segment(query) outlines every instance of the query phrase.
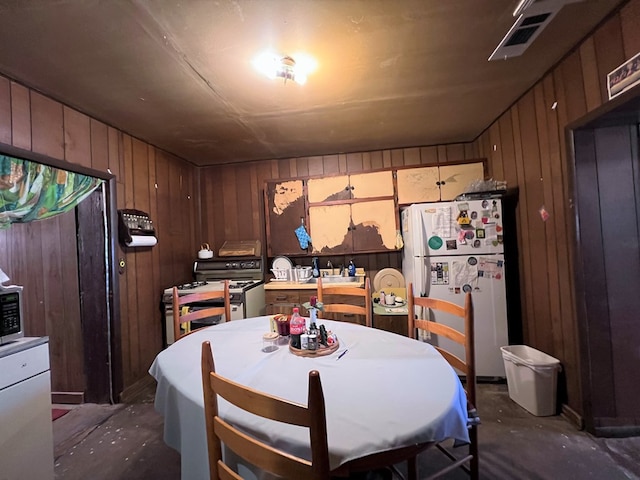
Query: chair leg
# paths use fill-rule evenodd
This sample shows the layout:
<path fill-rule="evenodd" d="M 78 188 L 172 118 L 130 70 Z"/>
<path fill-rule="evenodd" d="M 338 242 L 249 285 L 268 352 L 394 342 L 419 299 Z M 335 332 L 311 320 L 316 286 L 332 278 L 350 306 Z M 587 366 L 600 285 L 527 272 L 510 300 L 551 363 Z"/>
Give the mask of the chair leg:
<path fill-rule="evenodd" d="M 415 456 L 407 460 L 407 479 L 410 480 L 417 480 L 417 456 Z"/>
<path fill-rule="evenodd" d="M 478 439 L 478 434 L 476 426 L 472 426 L 469 433 L 470 437 L 469 453 L 473 456 L 470 463 L 470 476 L 471 480 L 479 480 L 479 462 Z"/>

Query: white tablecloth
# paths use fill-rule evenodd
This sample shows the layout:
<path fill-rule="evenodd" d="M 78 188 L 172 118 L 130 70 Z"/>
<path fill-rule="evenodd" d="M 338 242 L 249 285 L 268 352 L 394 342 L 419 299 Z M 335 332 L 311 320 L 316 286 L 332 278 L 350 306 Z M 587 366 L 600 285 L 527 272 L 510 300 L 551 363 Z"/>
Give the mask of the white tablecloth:
<path fill-rule="evenodd" d="M 173 344 L 157 356 L 149 371 L 158 383 L 154 407 L 165 417 L 164 438 L 166 443 L 181 453 L 182 480 L 209 479 L 200 363 L 202 341 L 210 340 L 217 372 L 241 384 L 304 404 L 307 400 L 308 371 L 319 370 L 325 398 L 331 469 L 351 460 L 370 454 L 416 443 L 452 438 L 468 442 L 466 399 L 461 383 L 452 368 L 431 345 L 388 332 L 354 324 L 325 320 L 318 321 L 338 335 L 340 349 L 331 355 L 315 358 L 299 357 L 292 354 L 286 344 L 273 353 L 262 353 L 262 333 L 269 331 L 269 316 L 224 323 L 199 330 Z M 265 439 L 276 447 L 310 458 L 308 430 L 257 418 L 220 400 L 220 415 Z M 347 353 L 338 360 L 338 355 L 346 349 Z"/>

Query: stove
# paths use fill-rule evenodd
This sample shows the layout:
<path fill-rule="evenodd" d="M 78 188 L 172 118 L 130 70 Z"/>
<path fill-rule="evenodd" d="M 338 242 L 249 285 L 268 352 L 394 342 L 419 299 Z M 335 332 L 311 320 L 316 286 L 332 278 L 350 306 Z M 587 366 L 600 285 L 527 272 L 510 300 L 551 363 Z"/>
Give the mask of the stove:
<path fill-rule="evenodd" d="M 229 288 L 231 300 L 231 321 L 264 315 L 266 311 L 265 300 L 263 261 L 261 257 L 250 257 L 218 258 L 195 261 L 193 267 L 194 281 L 177 285 L 179 295 L 184 295 L 211 290 L 219 290 L 223 288 L 223 281 L 229 280 Z M 164 289 L 163 300 L 165 315 L 165 344 L 168 345 L 174 342 L 173 334 L 172 287 Z M 215 324 L 224 320 L 221 318 L 204 319 L 200 326 L 206 326 Z"/>

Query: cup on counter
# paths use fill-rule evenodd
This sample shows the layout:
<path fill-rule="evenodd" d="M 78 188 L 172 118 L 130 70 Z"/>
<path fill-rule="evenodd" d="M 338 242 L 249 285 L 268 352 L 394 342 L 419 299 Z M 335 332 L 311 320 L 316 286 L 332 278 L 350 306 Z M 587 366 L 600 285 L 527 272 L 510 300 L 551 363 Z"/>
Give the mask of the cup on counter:
<path fill-rule="evenodd" d="M 395 295 L 393 292 L 385 295 L 385 303 L 387 306 L 391 306 L 395 305 Z"/>

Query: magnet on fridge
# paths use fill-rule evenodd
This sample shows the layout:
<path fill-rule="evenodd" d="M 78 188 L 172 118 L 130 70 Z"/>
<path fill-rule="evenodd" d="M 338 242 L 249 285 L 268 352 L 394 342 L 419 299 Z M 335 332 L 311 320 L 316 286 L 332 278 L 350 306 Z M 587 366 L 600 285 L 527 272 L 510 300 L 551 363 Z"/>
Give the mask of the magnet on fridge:
<path fill-rule="evenodd" d="M 429 247 L 435 250 L 437 250 L 442 247 L 443 243 L 443 239 L 438 236 L 432 236 L 428 241 L 428 243 Z"/>
<path fill-rule="evenodd" d="M 481 204 L 484 209 L 485 207 L 485 210 L 488 206 L 488 202 L 487 200 L 483 200 Z"/>
<path fill-rule="evenodd" d="M 469 257 L 467 261 L 469 265 L 473 265 L 472 266 L 476 265 L 478 261 L 477 261 L 476 257 Z"/>
<path fill-rule="evenodd" d="M 481 228 L 480 229 L 476 229 L 476 237 L 479 238 L 485 238 L 485 230 Z"/>
<path fill-rule="evenodd" d="M 472 244 L 474 248 L 478 248 L 482 245 L 481 244 L 480 240 L 476 239 L 477 240 L 474 240 L 473 244 Z"/>
<path fill-rule="evenodd" d="M 447 240 L 446 243 L 446 249 L 449 250 L 456 250 L 457 248 L 457 244 L 456 240 Z"/>
<path fill-rule="evenodd" d="M 472 211 L 470 215 L 470 218 L 473 220 L 477 219 L 478 215 L 477 211 Z"/>
<path fill-rule="evenodd" d="M 472 291 L 472 287 L 468 284 L 464 284 L 466 285 L 463 285 L 462 290 L 463 292 L 467 293 Z"/>
<path fill-rule="evenodd" d="M 475 235 L 473 230 L 467 230 L 465 233 L 465 237 L 470 240 L 474 238 Z"/>

